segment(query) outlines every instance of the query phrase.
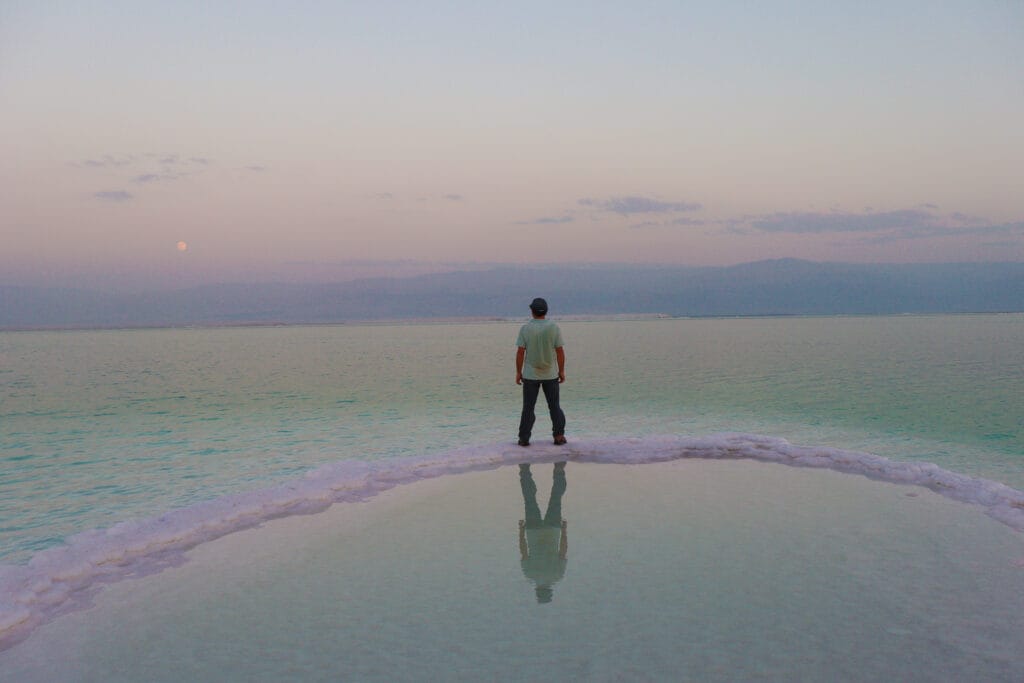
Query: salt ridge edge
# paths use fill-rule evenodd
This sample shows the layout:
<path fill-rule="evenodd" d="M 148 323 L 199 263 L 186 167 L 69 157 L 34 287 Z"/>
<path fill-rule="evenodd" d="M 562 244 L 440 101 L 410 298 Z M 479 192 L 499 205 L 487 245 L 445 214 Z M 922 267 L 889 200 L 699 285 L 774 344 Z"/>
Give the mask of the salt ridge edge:
<path fill-rule="evenodd" d="M 185 562 L 185 552 L 202 543 L 279 517 L 320 512 L 338 502 L 364 500 L 384 490 L 422 479 L 501 467 L 526 461 L 566 460 L 615 464 L 642 464 L 683 459 L 745 459 L 835 470 L 890 483 L 923 486 L 952 499 L 981 506 L 989 516 L 1019 532 L 1024 532 L 1024 493 L 997 482 L 954 473 L 930 463 L 900 462 L 872 454 L 822 447 L 799 447 L 782 439 L 756 435 L 727 433 L 701 437 L 667 435 L 632 438 L 610 438 L 574 441 L 566 446 L 533 446 L 528 451 L 507 443 L 468 446 L 433 455 L 372 461 L 342 461 L 315 468 L 301 478 L 266 489 L 230 495 L 146 519 L 122 522 L 108 529 L 83 532 L 68 538 L 65 545 L 38 552 L 26 565 L 0 565 L 0 652 L 28 636 L 35 628 L 63 613 L 86 605 L 101 584 L 155 572 Z"/>

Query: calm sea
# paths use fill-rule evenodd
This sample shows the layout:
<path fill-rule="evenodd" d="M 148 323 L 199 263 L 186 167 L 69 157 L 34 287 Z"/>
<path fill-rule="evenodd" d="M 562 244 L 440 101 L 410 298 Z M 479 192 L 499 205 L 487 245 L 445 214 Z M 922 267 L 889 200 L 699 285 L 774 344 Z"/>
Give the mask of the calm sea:
<path fill-rule="evenodd" d="M 514 340 L 520 322 L 489 323 L 0 333 L 0 563 L 20 564 L 76 533 L 290 480 L 319 465 L 349 460 L 367 461 L 438 452 L 465 445 L 515 439 L 520 393 L 513 381 Z M 1024 315 L 667 320 L 562 322 L 569 365 L 563 395 L 569 438 L 741 432 L 781 437 L 793 443 L 865 451 L 901 461 L 928 461 L 953 471 L 1024 487 Z M 536 439 L 547 426 L 542 410 Z"/>

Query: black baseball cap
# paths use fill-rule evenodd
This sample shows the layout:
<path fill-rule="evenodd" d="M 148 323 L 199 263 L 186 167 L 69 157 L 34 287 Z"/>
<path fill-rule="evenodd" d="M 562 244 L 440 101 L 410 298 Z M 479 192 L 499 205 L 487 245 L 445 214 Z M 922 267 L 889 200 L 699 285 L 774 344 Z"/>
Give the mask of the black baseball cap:
<path fill-rule="evenodd" d="M 531 303 L 529 307 L 535 314 L 542 315 L 546 314 L 548 310 L 548 305 L 545 299 L 539 297 L 534 299 Z"/>

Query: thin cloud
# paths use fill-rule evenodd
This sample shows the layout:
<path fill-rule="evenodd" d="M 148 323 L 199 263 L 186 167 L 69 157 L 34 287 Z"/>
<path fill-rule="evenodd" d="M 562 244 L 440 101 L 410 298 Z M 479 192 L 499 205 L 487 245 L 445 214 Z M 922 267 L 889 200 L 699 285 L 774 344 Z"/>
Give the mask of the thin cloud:
<path fill-rule="evenodd" d="M 267 167 L 260 165 L 250 165 L 245 167 L 247 170 L 255 172 L 263 172 L 267 170 Z"/>
<path fill-rule="evenodd" d="M 91 158 L 79 161 L 71 162 L 73 166 L 81 168 L 102 168 L 117 167 L 129 165 L 135 162 L 135 158 L 131 156 L 117 156 L 106 154 L 96 158 Z"/>
<path fill-rule="evenodd" d="M 956 222 L 966 225 L 972 225 L 979 226 L 991 223 L 992 222 L 983 217 L 966 214 L 959 212 L 955 212 L 949 215 L 949 217 Z"/>
<path fill-rule="evenodd" d="M 134 176 L 131 181 L 142 184 L 164 181 L 169 181 L 176 180 L 186 174 L 162 173 L 164 174 L 149 173 Z"/>
<path fill-rule="evenodd" d="M 570 223 L 574 221 L 574 217 L 570 216 L 563 216 L 559 217 L 542 217 L 527 221 L 519 221 L 514 224 L 521 225 L 539 225 L 562 224 Z"/>
<path fill-rule="evenodd" d="M 701 219 L 696 219 L 688 217 L 680 217 L 675 219 L 662 221 L 645 221 L 628 226 L 632 229 L 674 228 L 675 227 L 693 227 L 704 226 L 707 222 Z"/>
<path fill-rule="evenodd" d="M 917 209 L 855 214 L 838 212 L 804 212 L 776 213 L 753 218 L 749 223 L 751 227 L 764 232 L 805 234 L 841 232 L 873 232 L 888 230 L 934 226 L 938 223 L 938 217 L 933 213 Z"/>
<path fill-rule="evenodd" d="M 143 156 L 148 159 L 154 160 L 158 163 L 164 165 L 174 165 L 179 164 L 184 165 L 188 164 L 203 165 L 209 165 L 213 162 L 207 157 L 201 156 L 192 156 L 185 158 L 181 154 L 173 153 L 161 153 L 149 152 L 141 156 Z"/>
<path fill-rule="evenodd" d="M 94 193 L 94 197 L 102 201 L 119 203 L 129 201 L 133 199 L 133 195 L 127 191 L 119 190 L 114 190 L 112 191 L 102 191 Z"/>
<path fill-rule="evenodd" d="M 701 219 L 696 219 L 688 217 L 681 217 L 672 220 L 667 224 L 674 226 L 687 226 L 689 227 L 702 226 L 706 225 L 706 221 Z"/>
<path fill-rule="evenodd" d="M 149 152 L 138 155 L 117 155 L 107 154 L 97 157 L 71 162 L 73 166 L 81 168 L 110 168 L 137 165 L 144 163 L 156 163 L 164 167 L 189 165 L 208 166 L 213 163 L 208 157 L 194 156 L 184 159 L 179 154 L 160 154 Z"/>
<path fill-rule="evenodd" d="M 650 197 L 636 196 L 624 196 L 605 199 L 584 198 L 577 201 L 579 205 L 588 207 L 625 216 L 636 214 L 682 212 L 696 211 L 701 209 L 702 205 L 698 203 L 682 201 L 665 201 Z"/>
<path fill-rule="evenodd" d="M 999 241 L 991 241 L 983 242 L 977 246 L 983 247 L 992 248 L 1017 249 L 1024 249 L 1024 245 L 1021 241 L 1005 240 L 1001 240 Z"/>
<path fill-rule="evenodd" d="M 735 234 L 771 233 L 782 234 L 858 234 L 864 236 L 851 243 L 873 245 L 885 244 L 899 241 L 969 236 L 1007 237 L 1024 236 L 1024 222 L 996 224 L 985 218 L 956 212 L 947 214 L 916 208 L 881 212 L 847 213 L 838 211 L 777 213 L 759 216 L 747 216 L 728 223 L 728 232 Z"/>
<path fill-rule="evenodd" d="M 963 227 L 938 225 L 909 227 L 865 238 L 858 243 L 876 245 L 899 241 L 967 236 L 998 237 L 1009 237 L 1016 236 L 1024 238 L 1024 221 L 1014 223 L 962 226 Z M 1023 246 L 1021 242 L 1003 241 L 1018 246 Z"/>
<path fill-rule="evenodd" d="M 457 194 L 445 194 L 443 198 L 452 201 L 461 201 L 464 199 L 463 195 Z"/>

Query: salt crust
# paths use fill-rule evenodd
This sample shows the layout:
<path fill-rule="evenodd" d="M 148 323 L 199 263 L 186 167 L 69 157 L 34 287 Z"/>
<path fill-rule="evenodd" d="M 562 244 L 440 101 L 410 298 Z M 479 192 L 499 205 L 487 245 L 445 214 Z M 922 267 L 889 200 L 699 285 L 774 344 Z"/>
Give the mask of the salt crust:
<path fill-rule="evenodd" d="M 506 443 L 471 446 L 425 456 L 371 461 L 342 461 L 316 468 L 301 478 L 271 488 L 227 496 L 146 519 L 122 522 L 108 529 L 83 532 L 69 538 L 65 545 L 39 552 L 25 565 L 0 565 L 0 651 L 25 638 L 35 628 L 62 613 L 87 605 L 92 594 L 104 583 L 155 572 L 185 562 L 185 552 L 201 543 L 281 517 L 319 512 L 338 502 L 363 500 L 395 486 L 434 477 L 495 468 L 529 460 L 537 463 L 564 460 L 595 463 L 642 464 L 684 459 L 748 459 L 859 474 L 879 481 L 925 487 L 951 499 L 981 506 L 987 515 L 1019 532 L 1024 531 L 1024 493 L 997 482 L 958 474 L 929 463 L 896 462 L 876 455 L 830 448 L 796 446 L 777 438 L 745 434 L 722 433 L 705 437 L 665 436 L 579 440 L 562 447 L 533 445 L 528 451 Z"/>

